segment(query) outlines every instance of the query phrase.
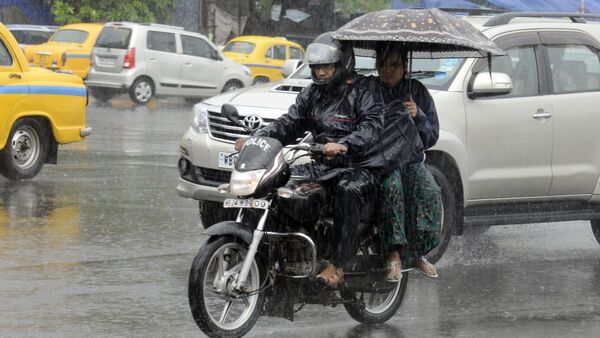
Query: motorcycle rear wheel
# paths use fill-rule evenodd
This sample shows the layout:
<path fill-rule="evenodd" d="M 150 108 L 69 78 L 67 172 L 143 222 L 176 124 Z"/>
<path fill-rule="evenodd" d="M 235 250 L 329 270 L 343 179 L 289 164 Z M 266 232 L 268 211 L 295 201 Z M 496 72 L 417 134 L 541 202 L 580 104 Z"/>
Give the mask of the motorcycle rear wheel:
<path fill-rule="evenodd" d="M 356 302 L 348 303 L 344 303 L 344 306 L 349 315 L 358 322 L 371 325 L 384 323 L 394 316 L 401 305 L 404 298 L 408 282 L 408 272 L 404 272 L 400 281 L 392 291 L 388 293 L 365 293 L 342 291 L 341 295 L 344 299 L 364 302 L 364 306 Z"/>
<path fill-rule="evenodd" d="M 259 318 L 265 297 L 263 292 L 242 297 L 234 295 L 232 286 L 236 280 L 248 251 L 248 245 L 239 239 L 232 237 L 221 237 L 200 249 L 193 262 L 190 272 L 188 288 L 188 297 L 192 314 L 198 327 L 207 335 L 211 337 L 241 337 L 251 329 Z M 255 258 L 246 281 L 247 291 L 257 290 L 261 285 L 261 271 L 264 271 L 259 260 Z"/>

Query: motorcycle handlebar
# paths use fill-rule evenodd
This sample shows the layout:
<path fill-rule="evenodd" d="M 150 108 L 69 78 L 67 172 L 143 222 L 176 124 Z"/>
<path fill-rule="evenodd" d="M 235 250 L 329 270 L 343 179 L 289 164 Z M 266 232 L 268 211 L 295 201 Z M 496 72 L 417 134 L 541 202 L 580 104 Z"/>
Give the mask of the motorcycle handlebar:
<path fill-rule="evenodd" d="M 311 155 L 323 155 L 323 144 L 314 144 L 316 143 L 310 144 L 304 143 L 296 146 L 295 148 L 298 150 L 306 151 L 307 152 Z"/>

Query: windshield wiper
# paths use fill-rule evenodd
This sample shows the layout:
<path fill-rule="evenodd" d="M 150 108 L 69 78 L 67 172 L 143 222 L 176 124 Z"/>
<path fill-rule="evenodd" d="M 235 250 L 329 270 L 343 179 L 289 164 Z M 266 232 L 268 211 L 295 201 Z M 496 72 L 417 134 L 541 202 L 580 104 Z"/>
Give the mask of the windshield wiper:
<path fill-rule="evenodd" d="M 413 71 L 411 74 L 411 78 L 418 79 L 430 78 L 438 76 L 447 76 L 448 74 L 447 72 L 437 71 Z"/>

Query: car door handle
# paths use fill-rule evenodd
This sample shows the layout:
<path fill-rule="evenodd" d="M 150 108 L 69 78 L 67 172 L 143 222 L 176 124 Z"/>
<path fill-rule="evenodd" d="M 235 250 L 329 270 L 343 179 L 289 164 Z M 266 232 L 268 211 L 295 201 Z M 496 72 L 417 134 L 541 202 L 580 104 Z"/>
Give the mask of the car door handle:
<path fill-rule="evenodd" d="M 549 112 L 545 112 L 543 109 L 539 109 L 537 112 L 532 115 L 533 118 L 537 120 L 543 119 L 547 119 L 551 117 L 552 115 L 553 114 Z"/>
<path fill-rule="evenodd" d="M 151 62 L 155 62 L 158 60 L 156 58 L 150 57 L 148 60 Z"/>
<path fill-rule="evenodd" d="M 183 64 L 186 66 L 190 66 L 193 64 L 191 62 L 187 62 Z"/>
<path fill-rule="evenodd" d="M 20 74 L 12 73 L 8 75 L 8 78 L 11 79 L 21 79 L 21 75 Z"/>

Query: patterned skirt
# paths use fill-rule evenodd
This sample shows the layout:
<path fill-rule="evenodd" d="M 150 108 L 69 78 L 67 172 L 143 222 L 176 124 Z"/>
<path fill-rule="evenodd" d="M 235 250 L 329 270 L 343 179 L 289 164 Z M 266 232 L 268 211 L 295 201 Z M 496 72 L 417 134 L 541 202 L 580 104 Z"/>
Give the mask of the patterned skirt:
<path fill-rule="evenodd" d="M 425 255 L 439 244 L 439 233 L 442 217 L 442 199 L 441 190 L 435 181 L 431 173 L 423 162 L 406 166 L 393 172 L 383 180 L 380 186 L 380 195 L 378 211 L 379 228 L 380 234 L 388 251 L 395 247 L 400 247 L 403 260 L 416 258 Z"/>

